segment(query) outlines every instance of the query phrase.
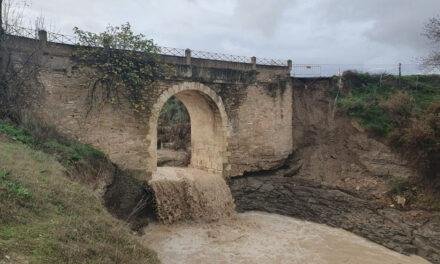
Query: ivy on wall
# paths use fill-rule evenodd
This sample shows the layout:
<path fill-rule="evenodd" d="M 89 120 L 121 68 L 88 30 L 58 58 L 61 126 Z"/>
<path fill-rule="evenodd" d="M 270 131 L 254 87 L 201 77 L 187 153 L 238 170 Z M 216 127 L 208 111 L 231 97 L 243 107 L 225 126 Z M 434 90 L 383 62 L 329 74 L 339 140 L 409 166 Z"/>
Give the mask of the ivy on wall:
<path fill-rule="evenodd" d="M 151 39 L 147 39 L 143 34 L 135 34 L 128 22 L 120 26 L 108 26 L 104 32 L 98 34 L 81 30 L 76 27 L 74 31 L 79 40 L 79 44 L 76 48 L 74 54 L 74 58 L 80 67 L 86 73 L 88 78 L 89 94 L 88 98 L 89 112 L 96 104 L 111 103 L 119 106 L 124 99 L 129 102 L 131 106 L 136 112 L 140 112 L 145 109 L 143 97 L 143 92 L 156 84 L 159 79 L 164 78 L 166 67 L 159 59 L 159 49 Z"/>

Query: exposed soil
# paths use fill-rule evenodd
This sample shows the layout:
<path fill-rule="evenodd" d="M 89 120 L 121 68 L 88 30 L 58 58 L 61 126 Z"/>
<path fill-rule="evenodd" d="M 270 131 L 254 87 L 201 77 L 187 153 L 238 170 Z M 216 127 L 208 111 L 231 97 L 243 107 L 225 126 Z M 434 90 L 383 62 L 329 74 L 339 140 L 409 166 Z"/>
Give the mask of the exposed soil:
<path fill-rule="evenodd" d="M 287 215 L 348 230 L 399 252 L 410 254 L 418 254 L 436 263 L 440 263 L 440 213 L 419 210 L 403 197 L 390 195 L 390 181 L 397 179 L 414 179 L 417 175 L 400 156 L 396 154 L 387 146 L 371 137 L 355 122 L 337 113 L 334 100 L 329 94 L 329 87 L 334 84 L 328 79 L 320 80 L 295 80 L 294 89 L 294 126 L 293 133 L 295 145 L 295 153 L 281 170 L 248 174 L 243 177 L 230 179 L 230 186 L 239 211 L 258 210 Z"/>
<path fill-rule="evenodd" d="M 334 99 L 329 94 L 330 87 L 333 83 L 327 80 L 303 82 L 296 81 L 294 99 L 293 133 L 296 152 L 294 156 L 295 160 L 301 168 L 294 178 L 312 180 L 330 187 L 341 188 L 350 192 L 354 192 L 365 198 L 383 200 L 389 190 L 388 182 L 392 179 L 408 179 L 416 174 L 409 168 L 408 163 L 384 144 L 370 137 L 356 122 L 337 112 Z"/>
<path fill-rule="evenodd" d="M 116 217 L 129 223 L 132 230 L 139 231 L 149 222 L 148 218 L 155 218 L 155 201 L 153 192 L 149 186 L 147 186 L 139 180 L 131 176 L 129 173 L 120 171 L 119 169 L 115 169 L 112 176 L 111 184 L 109 184 L 103 197 L 106 208 Z"/>

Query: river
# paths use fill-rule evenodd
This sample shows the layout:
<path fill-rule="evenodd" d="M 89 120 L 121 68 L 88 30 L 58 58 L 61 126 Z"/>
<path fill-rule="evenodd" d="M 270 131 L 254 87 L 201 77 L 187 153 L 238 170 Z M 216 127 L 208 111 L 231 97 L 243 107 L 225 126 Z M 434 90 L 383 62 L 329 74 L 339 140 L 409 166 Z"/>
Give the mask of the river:
<path fill-rule="evenodd" d="M 420 264 L 429 262 L 417 256 L 406 256 L 398 253 L 341 229 L 332 228 L 324 225 L 308 222 L 289 217 L 259 212 L 249 212 L 238 214 L 232 218 L 209 223 L 198 222 L 178 223 L 171 225 L 155 223 L 149 225 L 145 230 L 143 241 L 147 246 L 156 251 L 164 264 L 231 263 L 249 264 L 258 263 L 271 264 L 269 263 L 316 264 L 324 263 L 333 264 L 355 263 L 360 264 Z"/>

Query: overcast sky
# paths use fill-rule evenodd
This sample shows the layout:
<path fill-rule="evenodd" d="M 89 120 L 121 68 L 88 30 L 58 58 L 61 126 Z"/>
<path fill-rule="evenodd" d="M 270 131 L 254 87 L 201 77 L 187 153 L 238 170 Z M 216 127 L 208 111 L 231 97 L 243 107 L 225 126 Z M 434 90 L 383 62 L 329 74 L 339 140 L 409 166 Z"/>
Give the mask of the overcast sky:
<path fill-rule="evenodd" d="M 28 12 L 28 19 L 41 14 L 46 18 L 46 22 L 51 28 L 64 33 L 71 33 L 71 29 L 75 26 L 91 31 L 100 32 L 109 24 L 115 25 L 130 21 L 136 31 L 154 39 L 159 45 L 204 50 L 250 56 L 286 59 L 291 58 L 295 63 L 346 64 L 393 64 L 398 62 L 411 63 L 421 56 L 426 55 L 431 48 L 422 35 L 423 26 L 429 18 L 440 14 L 440 0 L 132 0 L 128 1 L 116 0 L 33 0 Z"/>

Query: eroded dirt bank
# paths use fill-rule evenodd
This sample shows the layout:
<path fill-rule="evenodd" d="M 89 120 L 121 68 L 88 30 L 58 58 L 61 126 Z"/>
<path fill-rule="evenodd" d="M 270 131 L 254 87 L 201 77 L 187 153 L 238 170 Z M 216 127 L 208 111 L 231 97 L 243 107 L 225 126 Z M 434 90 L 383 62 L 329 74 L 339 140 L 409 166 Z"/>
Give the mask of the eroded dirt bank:
<path fill-rule="evenodd" d="M 202 223 L 176 224 L 171 226 L 152 224 L 145 229 L 144 243 L 155 250 L 164 264 L 228 263 L 292 263 L 305 264 L 310 263 L 335 264 L 348 263 L 371 264 L 381 263 L 386 264 L 420 264 L 429 262 L 419 257 L 402 255 L 343 230 L 273 214 L 254 212 L 249 212 L 237 215 L 237 218 L 213 223 Z"/>
<path fill-rule="evenodd" d="M 420 210 L 410 207 L 398 198 L 388 194 L 390 189 L 389 182 L 395 179 L 406 179 L 415 175 L 408 165 L 387 146 L 369 137 L 356 123 L 337 113 L 334 100 L 329 94 L 329 87 L 335 85 L 329 80 L 296 80 L 294 87 L 294 131 L 295 153 L 281 170 L 257 173 L 230 180 L 230 186 L 239 211 L 256 210 L 286 215 L 345 229 L 394 250 L 407 254 L 417 254 L 426 258 L 435 263 L 440 263 L 440 213 Z"/>

